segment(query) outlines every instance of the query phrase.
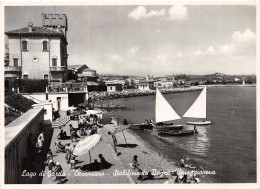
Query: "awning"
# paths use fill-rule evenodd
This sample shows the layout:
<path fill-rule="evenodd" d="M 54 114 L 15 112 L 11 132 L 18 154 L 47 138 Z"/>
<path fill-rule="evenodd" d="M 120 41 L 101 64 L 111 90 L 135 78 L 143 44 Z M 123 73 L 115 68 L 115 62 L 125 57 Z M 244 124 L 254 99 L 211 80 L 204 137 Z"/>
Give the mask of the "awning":
<path fill-rule="evenodd" d="M 67 124 L 70 120 L 70 116 L 64 116 L 66 117 L 62 117 L 58 118 L 53 122 L 52 127 L 58 127 L 65 126 L 65 124 Z"/>

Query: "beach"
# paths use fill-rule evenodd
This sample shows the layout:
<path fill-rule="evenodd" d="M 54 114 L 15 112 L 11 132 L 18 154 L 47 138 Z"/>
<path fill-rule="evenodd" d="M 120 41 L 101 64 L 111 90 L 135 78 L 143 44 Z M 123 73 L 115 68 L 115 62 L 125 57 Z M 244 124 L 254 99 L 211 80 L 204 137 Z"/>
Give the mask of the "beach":
<path fill-rule="evenodd" d="M 123 131 L 125 133 L 120 132 L 116 134 L 117 139 L 119 144 L 124 144 L 126 143 L 132 145 L 137 145 L 136 147 L 128 148 L 122 147 L 118 147 L 118 151 L 122 153 L 119 157 L 120 159 L 127 168 L 130 168 L 130 164 L 132 161 L 134 155 L 138 155 L 138 161 L 142 170 L 150 171 L 153 169 L 160 171 L 168 172 L 181 171 L 191 171 L 196 169 L 179 168 L 179 162 L 175 161 L 169 161 L 161 154 L 154 148 L 138 136 L 134 134 L 134 132 L 128 129 Z M 149 184 L 156 183 L 161 184 L 167 181 L 171 183 L 172 181 L 171 176 L 169 176 L 169 179 L 148 180 L 141 182 L 140 181 L 137 183 L 151 183 Z M 112 124 L 108 124 L 103 127 L 108 131 L 113 131 L 115 125 L 118 125 L 117 119 L 112 115 Z M 212 183 L 212 181 L 204 175 L 200 175 L 199 178 L 202 183 Z M 126 141 L 125 143 L 124 135 L 125 135 Z M 110 140 L 111 145 L 113 140 Z M 137 181 L 135 177 L 135 181 Z"/>

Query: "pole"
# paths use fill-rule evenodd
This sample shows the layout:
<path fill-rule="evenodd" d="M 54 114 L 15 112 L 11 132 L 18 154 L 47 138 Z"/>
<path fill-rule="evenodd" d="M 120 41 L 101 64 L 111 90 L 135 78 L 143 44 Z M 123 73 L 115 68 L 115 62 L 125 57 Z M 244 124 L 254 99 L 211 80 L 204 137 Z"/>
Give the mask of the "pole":
<path fill-rule="evenodd" d="M 123 131 L 122 128 L 121 128 L 121 132 L 122 132 L 126 144 L 127 144 L 126 138 L 126 139 Z M 119 116 L 118 116 L 118 126 L 119 126 Z M 121 127 L 121 126 L 120 127 Z"/>
<path fill-rule="evenodd" d="M 91 164 L 91 158 L 90 149 L 89 152 L 90 162 Z"/>

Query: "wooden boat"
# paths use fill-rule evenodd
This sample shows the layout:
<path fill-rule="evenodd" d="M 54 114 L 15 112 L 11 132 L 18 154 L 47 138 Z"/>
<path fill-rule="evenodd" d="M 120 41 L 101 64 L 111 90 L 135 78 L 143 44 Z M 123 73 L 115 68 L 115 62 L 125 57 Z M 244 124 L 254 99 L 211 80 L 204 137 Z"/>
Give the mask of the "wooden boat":
<path fill-rule="evenodd" d="M 164 135 L 171 136 L 182 136 L 193 135 L 194 133 L 194 131 L 192 130 L 183 130 L 181 131 L 160 131 L 159 130 L 158 135 L 162 135 L 166 136 Z"/>
<path fill-rule="evenodd" d="M 203 121 L 191 122 L 187 122 L 188 125 L 211 125 L 212 122 L 210 121 L 205 121 L 207 120 Z"/>
<path fill-rule="evenodd" d="M 144 130 L 144 128 L 142 124 L 131 124 L 131 127 L 130 125 L 129 129 L 134 130 Z"/>
<path fill-rule="evenodd" d="M 166 131 L 171 130 L 182 130 L 183 129 L 183 125 L 161 125 L 163 126 L 158 126 L 153 129 L 154 130 L 158 130 L 159 131 L 164 130 L 168 130 Z"/>
<path fill-rule="evenodd" d="M 207 117 L 206 107 L 207 103 L 206 104 L 207 97 L 206 99 L 207 94 L 207 90 L 206 85 L 196 100 L 183 116 L 183 117 L 198 118 L 206 119 L 202 121 L 188 121 L 187 124 L 192 125 L 210 125 L 211 123 L 211 121 L 210 120 L 206 120 Z"/>

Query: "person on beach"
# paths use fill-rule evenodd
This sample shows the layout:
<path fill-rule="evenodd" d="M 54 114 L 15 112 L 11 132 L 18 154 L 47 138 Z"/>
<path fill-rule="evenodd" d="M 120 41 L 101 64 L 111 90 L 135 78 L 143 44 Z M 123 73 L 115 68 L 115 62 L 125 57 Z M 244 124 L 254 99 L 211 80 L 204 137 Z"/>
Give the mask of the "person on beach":
<path fill-rule="evenodd" d="M 68 165 L 70 161 L 70 155 L 71 157 L 70 150 L 70 144 L 68 141 L 65 145 L 65 149 L 66 153 L 65 158 L 67 162 Z"/>
<path fill-rule="evenodd" d="M 185 160 L 183 159 L 185 159 L 183 155 L 180 161 L 180 165 L 181 167 L 185 167 Z"/>
<path fill-rule="evenodd" d="M 100 170 L 109 168 L 111 165 L 110 163 L 106 161 L 102 154 L 97 155 L 99 156 L 100 162 Z"/>
<path fill-rule="evenodd" d="M 36 144 L 37 158 L 38 161 L 41 162 L 43 158 L 43 145 L 42 140 L 38 138 Z"/>
<path fill-rule="evenodd" d="M 61 174 L 62 176 L 63 170 L 59 162 L 56 162 L 55 170 L 54 171 L 56 178 L 55 180 L 61 181 L 62 177 Z"/>
<path fill-rule="evenodd" d="M 76 155 L 74 154 L 73 153 L 76 146 L 75 143 L 72 148 L 70 150 L 70 157 L 71 169 L 75 169 L 75 165 Z"/>
<path fill-rule="evenodd" d="M 114 151 L 115 151 L 118 157 L 119 153 L 117 151 L 117 140 L 114 134 L 109 131 L 108 134 L 112 136 L 113 144 Z"/>
<path fill-rule="evenodd" d="M 128 123 L 126 119 L 124 119 L 123 123 L 124 125 L 128 125 Z"/>
<path fill-rule="evenodd" d="M 198 133 L 196 126 L 194 126 L 194 133 Z"/>
<path fill-rule="evenodd" d="M 46 161 L 48 165 L 48 161 L 53 160 L 53 154 L 50 148 L 47 153 L 47 159 L 46 157 L 47 160 Z"/>
<path fill-rule="evenodd" d="M 41 127 L 41 131 L 38 137 L 38 140 L 39 138 L 42 142 L 43 145 L 44 143 L 44 136 L 43 129 Z M 40 122 L 40 127 L 42 125 Z"/>
<path fill-rule="evenodd" d="M 134 169 L 139 169 L 139 164 L 137 158 L 139 156 L 135 155 L 134 155 L 132 163 L 131 162 L 131 167 Z"/>
<path fill-rule="evenodd" d="M 59 139 L 67 139 L 67 133 L 61 129 L 61 130 L 57 137 Z"/>

